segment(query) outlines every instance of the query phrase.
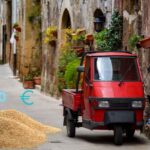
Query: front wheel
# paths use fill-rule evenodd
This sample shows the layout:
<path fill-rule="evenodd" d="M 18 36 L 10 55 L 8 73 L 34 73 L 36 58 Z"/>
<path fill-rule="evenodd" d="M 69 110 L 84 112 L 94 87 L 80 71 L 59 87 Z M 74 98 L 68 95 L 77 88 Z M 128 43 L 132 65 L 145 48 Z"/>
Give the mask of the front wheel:
<path fill-rule="evenodd" d="M 75 132 L 76 126 L 74 120 L 70 120 L 68 116 L 68 114 L 67 114 L 66 118 L 66 122 L 67 136 L 70 137 L 75 137 Z"/>
<path fill-rule="evenodd" d="M 114 129 L 114 143 L 117 145 L 122 145 L 123 141 L 123 130 L 121 126 L 115 126 Z"/>

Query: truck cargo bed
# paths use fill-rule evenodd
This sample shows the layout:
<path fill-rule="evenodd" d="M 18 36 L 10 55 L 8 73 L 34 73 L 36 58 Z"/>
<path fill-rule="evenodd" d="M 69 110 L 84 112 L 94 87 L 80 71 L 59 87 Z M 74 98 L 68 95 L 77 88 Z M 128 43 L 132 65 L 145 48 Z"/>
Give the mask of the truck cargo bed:
<path fill-rule="evenodd" d="M 78 94 L 75 89 L 64 89 L 62 93 L 62 98 L 63 106 L 69 108 L 74 111 L 78 111 L 79 108 L 81 108 L 82 92 L 82 90 L 79 90 Z"/>

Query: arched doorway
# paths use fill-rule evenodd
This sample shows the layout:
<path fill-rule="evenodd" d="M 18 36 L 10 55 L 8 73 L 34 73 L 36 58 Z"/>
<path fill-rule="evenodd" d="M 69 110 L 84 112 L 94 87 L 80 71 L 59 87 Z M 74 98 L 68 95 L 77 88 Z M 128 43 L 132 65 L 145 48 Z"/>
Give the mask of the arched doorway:
<path fill-rule="evenodd" d="M 71 20 L 69 12 L 66 8 L 63 13 L 62 20 L 62 26 L 61 24 L 62 29 L 69 28 L 71 28 Z"/>
<path fill-rule="evenodd" d="M 96 9 L 94 13 L 94 31 L 99 32 L 102 30 L 103 30 L 105 21 L 105 17 L 102 11 L 100 10 L 102 9 Z"/>
<path fill-rule="evenodd" d="M 69 9 L 64 9 L 61 20 L 61 45 L 65 45 L 66 41 L 67 43 L 66 33 L 66 29 L 72 30 L 71 29 L 72 27 L 70 14 L 68 10 Z"/>

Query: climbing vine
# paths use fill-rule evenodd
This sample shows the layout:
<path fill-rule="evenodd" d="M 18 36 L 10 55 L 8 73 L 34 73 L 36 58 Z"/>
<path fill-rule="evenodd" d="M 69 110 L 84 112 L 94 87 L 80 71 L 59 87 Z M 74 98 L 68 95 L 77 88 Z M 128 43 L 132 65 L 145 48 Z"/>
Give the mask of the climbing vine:
<path fill-rule="evenodd" d="M 97 46 L 102 50 L 107 51 L 115 51 L 121 48 L 122 46 L 122 41 L 123 25 L 123 18 L 119 13 L 118 11 L 114 11 L 112 15 L 111 22 L 111 23 L 109 27 L 109 29 L 105 29 L 102 31 L 98 33 L 95 33 L 95 38 Z"/>

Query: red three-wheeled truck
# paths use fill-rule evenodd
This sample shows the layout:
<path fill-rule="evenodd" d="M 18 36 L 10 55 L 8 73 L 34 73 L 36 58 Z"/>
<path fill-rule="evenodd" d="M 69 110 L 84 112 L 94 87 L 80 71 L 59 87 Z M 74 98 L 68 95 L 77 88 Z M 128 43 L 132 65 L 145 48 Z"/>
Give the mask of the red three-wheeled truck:
<path fill-rule="evenodd" d="M 70 138 L 75 136 L 76 127 L 84 127 L 93 130 L 114 130 L 114 143 L 117 145 L 121 145 L 123 141 L 123 134 L 126 133 L 126 137 L 132 138 L 136 129 L 141 130 L 144 124 L 143 119 L 143 114 L 145 102 L 143 86 L 142 78 L 138 60 L 137 56 L 128 52 L 123 51 L 113 52 L 93 52 L 85 52 L 82 57 L 80 65 L 77 69 L 78 73 L 76 89 L 64 89 L 62 93 L 63 109 L 64 121 L 64 125 L 67 129 L 67 134 Z M 79 89 L 79 84 L 81 81 L 82 77 L 82 84 Z M 79 122 L 79 117 L 81 117 L 83 121 Z"/>

